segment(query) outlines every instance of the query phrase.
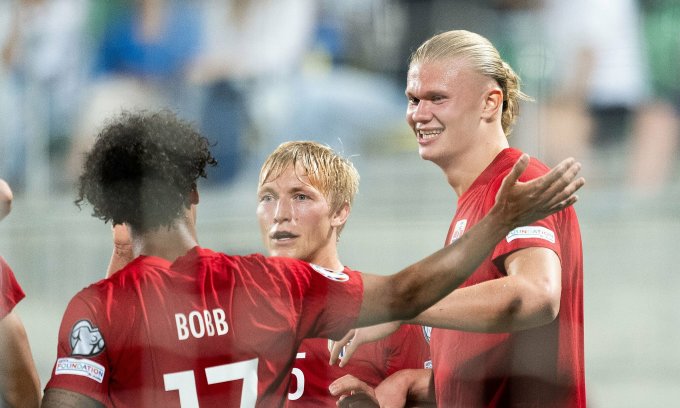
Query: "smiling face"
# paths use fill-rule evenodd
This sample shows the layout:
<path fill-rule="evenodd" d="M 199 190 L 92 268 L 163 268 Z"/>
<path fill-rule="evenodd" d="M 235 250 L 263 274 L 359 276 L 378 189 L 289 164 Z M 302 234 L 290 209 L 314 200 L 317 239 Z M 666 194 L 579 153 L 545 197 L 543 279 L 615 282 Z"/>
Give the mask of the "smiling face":
<path fill-rule="evenodd" d="M 327 198 L 316 188 L 311 183 L 305 172 L 298 166 L 289 165 L 275 180 L 265 180 L 258 189 L 258 201 L 257 214 L 263 241 L 270 256 L 280 256 L 296 258 L 331 268 L 340 267 L 337 255 L 337 230 L 346 220 L 349 210 L 347 205 L 343 206 L 336 212 L 332 211 Z"/>
<path fill-rule="evenodd" d="M 443 168 L 448 167 L 452 162 L 473 149 L 480 143 L 479 136 L 484 117 L 484 110 L 489 89 L 494 85 L 492 80 L 472 70 L 463 58 L 448 58 L 441 60 L 432 60 L 412 65 L 408 71 L 406 94 L 408 101 L 406 120 L 417 138 L 421 158 L 432 161 Z"/>

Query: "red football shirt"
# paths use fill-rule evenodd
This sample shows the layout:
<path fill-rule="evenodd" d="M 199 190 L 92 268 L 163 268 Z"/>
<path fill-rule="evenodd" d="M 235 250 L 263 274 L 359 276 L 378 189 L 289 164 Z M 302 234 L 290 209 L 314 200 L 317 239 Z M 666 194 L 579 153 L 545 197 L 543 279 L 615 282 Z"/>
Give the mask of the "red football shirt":
<path fill-rule="evenodd" d="M 347 374 L 351 374 L 373 387 L 377 386 L 381 381 L 393 373 L 401 369 L 414 368 L 424 368 L 425 364 L 429 359 L 429 345 L 426 340 L 421 326 L 413 325 L 402 325 L 395 333 L 379 341 L 368 343 L 359 347 L 346 366 L 342 368 L 336 365 L 330 367 L 330 341 L 326 339 L 305 339 L 298 351 L 288 396 L 289 400 L 288 407 L 335 407 L 337 398 L 330 395 L 328 387 L 333 381 Z M 345 272 L 349 273 L 349 269 L 345 267 Z"/>
<path fill-rule="evenodd" d="M 0 319 L 3 318 L 13 310 L 17 303 L 23 299 L 25 295 L 22 289 L 16 280 L 12 270 L 6 262 L 4 258 L 0 257 Z"/>
<path fill-rule="evenodd" d="M 462 286 L 468 286 L 505 276 L 501 258 L 515 250 L 531 247 L 544 247 L 553 250 L 560 258 L 562 270 L 561 301 L 558 317 L 550 324 L 537 328 L 511 333 L 487 334 L 439 329 L 432 329 L 431 348 L 438 407 L 585 407 L 584 349 L 583 344 L 583 271 L 581 237 L 574 208 L 568 208 L 534 224 L 514 230 L 496 246 L 493 252 Z M 505 148 L 481 174 L 458 200 L 458 206 L 447 237 L 447 244 L 451 243 L 480 220 L 492 207 L 503 177 L 507 175 L 521 154 L 518 150 Z M 547 172 L 548 168 L 533 158 L 520 180 L 533 179 Z"/>
<path fill-rule="evenodd" d="M 82 290 L 69 303 L 60 327 L 57 362 L 47 388 L 62 388 L 89 396 L 109 406 L 124 407 L 276 407 L 284 404 L 292 367 L 301 341 L 306 337 L 339 338 L 351 328 L 359 313 L 363 289 L 361 276 L 355 272 L 335 273 L 301 261 L 255 255 L 243 257 L 227 255 L 196 247 L 172 264 L 159 258 L 140 256 L 111 277 Z"/>

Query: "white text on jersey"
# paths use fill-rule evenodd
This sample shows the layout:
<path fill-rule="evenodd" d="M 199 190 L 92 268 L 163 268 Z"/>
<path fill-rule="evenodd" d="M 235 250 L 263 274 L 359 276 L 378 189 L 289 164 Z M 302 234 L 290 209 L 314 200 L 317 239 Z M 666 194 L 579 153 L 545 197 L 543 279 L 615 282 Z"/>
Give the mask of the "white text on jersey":
<path fill-rule="evenodd" d="M 205 336 L 218 336 L 225 335 L 228 331 L 228 325 L 226 321 L 226 314 L 221 308 L 216 308 L 211 310 L 195 311 L 191 311 L 188 316 L 182 313 L 175 313 L 175 319 L 177 328 L 178 340 L 184 340 L 188 339 L 190 335 L 195 338 L 202 338 Z"/>

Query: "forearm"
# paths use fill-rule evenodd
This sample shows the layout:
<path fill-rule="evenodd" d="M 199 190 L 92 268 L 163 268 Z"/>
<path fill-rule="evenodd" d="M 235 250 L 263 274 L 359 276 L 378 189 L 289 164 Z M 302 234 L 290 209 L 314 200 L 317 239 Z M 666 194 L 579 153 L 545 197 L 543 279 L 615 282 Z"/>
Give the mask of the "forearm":
<path fill-rule="evenodd" d="M 24 326 L 17 315 L 12 312 L 0 320 L 0 337 L 2 341 L 0 348 L 0 360 L 2 364 L 0 368 L 0 393 L 9 407 L 38 407 L 41 396 L 40 380 L 33 359 Z"/>
<path fill-rule="evenodd" d="M 373 314 L 371 321 L 363 321 L 358 325 L 369 325 L 384 321 L 407 320 L 412 318 L 448 294 L 465 281 L 491 252 L 497 243 L 510 232 L 510 227 L 503 224 L 494 214 L 490 214 L 472 228 L 457 241 L 419 262 L 394 275 L 387 277 L 387 282 L 381 287 L 382 293 L 372 299 L 364 297 L 362 308 L 373 307 L 370 302 L 389 302 L 383 310 L 387 311 L 388 316 L 377 316 Z M 367 312 L 361 316 L 368 316 Z M 382 309 L 374 307 L 374 310 Z"/>
<path fill-rule="evenodd" d="M 397 372 L 386 379 L 375 388 L 375 393 L 381 407 L 386 408 L 409 406 L 427 407 L 434 406 L 435 402 L 434 384 L 433 373 L 431 369 L 405 369 Z"/>
<path fill-rule="evenodd" d="M 485 282 L 456 290 L 440 301 L 414 318 L 410 323 L 418 324 L 441 328 L 486 333 L 511 332 L 540 326 L 551 322 L 555 317 L 554 313 L 546 296 L 533 285 L 516 276 L 510 276 Z"/>
<path fill-rule="evenodd" d="M 41 407 L 44 408 L 103 408 L 104 405 L 95 400 L 80 394 L 65 390 L 53 388 L 55 389 L 48 389 L 45 393 Z"/>

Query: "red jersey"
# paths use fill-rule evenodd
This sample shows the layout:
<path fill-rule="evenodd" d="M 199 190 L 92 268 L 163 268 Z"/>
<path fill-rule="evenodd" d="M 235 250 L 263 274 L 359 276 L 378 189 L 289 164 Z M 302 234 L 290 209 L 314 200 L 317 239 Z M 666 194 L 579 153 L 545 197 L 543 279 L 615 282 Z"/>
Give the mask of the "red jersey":
<path fill-rule="evenodd" d="M 196 247 L 171 264 L 161 258 L 140 256 L 114 275 L 82 290 L 69 303 L 60 327 L 57 360 L 47 388 L 63 388 L 94 398 L 107 406 L 126 407 L 272 407 L 283 406 L 296 353 L 304 337 L 340 338 L 351 328 L 359 313 L 364 285 L 359 274 L 351 271 L 336 273 L 302 261 L 280 258 L 266 258 L 260 255 L 231 256 Z"/>
<path fill-rule="evenodd" d="M 463 287 L 506 276 L 502 262 L 504 256 L 516 250 L 531 247 L 545 247 L 555 252 L 561 261 L 561 300 L 559 313 L 555 321 L 541 327 L 510 333 L 488 334 L 439 329 L 432 329 L 431 346 L 437 403 L 442 407 L 533 407 L 537 408 L 558 407 L 585 407 L 584 349 L 583 340 L 583 271 L 581 237 L 575 210 L 571 207 L 531 225 L 513 230 L 495 248 L 493 252 L 462 286 Z M 493 205 L 503 177 L 507 175 L 521 154 L 518 150 L 509 148 L 502 151 L 459 199 L 458 207 L 447 237 L 448 245 L 483 218 Z M 538 177 L 548 171 L 547 167 L 532 158 L 520 180 L 525 181 Z"/>
<path fill-rule="evenodd" d="M 23 299 L 25 295 L 22 289 L 16 280 L 12 270 L 6 262 L 4 258 L 0 257 L 0 319 L 3 318 L 13 310 L 17 303 Z"/>
<path fill-rule="evenodd" d="M 336 407 L 337 398 L 330 395 L 328 388 L 333 381 L 347 374 L 351 374 L 375 388 L 384 378 L 401 369 L 412 368 L 424 368 L 426 363 L 429 359 L 429 345 L 426 340 L 421 326 L 413 325 L 402 325 L 395 333 L 381 340 L 365 344 L 359 347 L 346 366 L 342 368 L 336 365 L 329 366 L 331 341 L 324 339 L 305 339 L 298 351 L 288 396 L 289 400 L 288 407 Z M 345 267 L 345 272 L 349 273 L 349 269 Z"/>

